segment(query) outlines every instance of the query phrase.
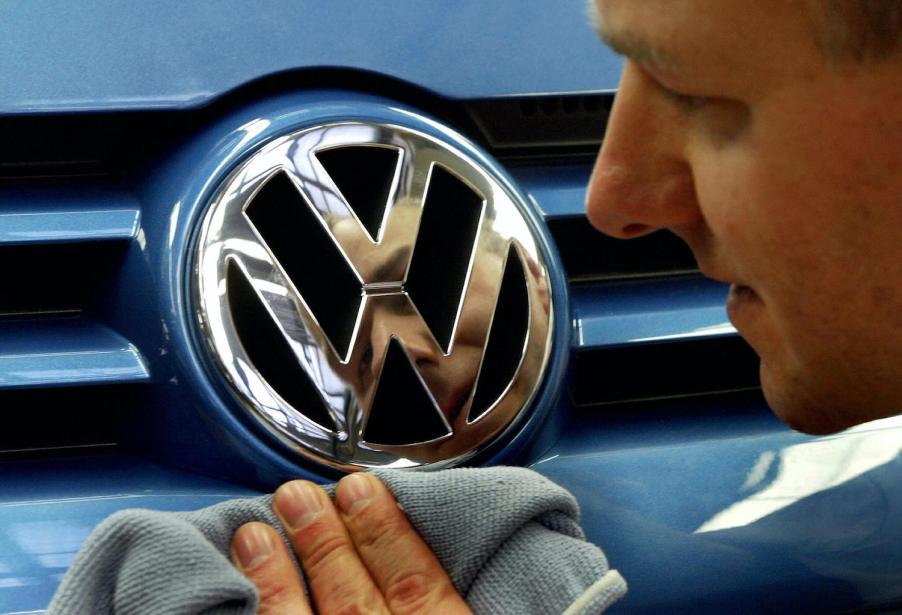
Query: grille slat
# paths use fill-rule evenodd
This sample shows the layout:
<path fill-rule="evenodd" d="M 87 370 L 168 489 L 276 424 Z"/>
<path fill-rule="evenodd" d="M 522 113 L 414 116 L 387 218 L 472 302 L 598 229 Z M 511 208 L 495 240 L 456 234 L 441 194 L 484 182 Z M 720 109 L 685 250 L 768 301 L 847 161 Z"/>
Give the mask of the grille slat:
<path fill-rule="evenodd" d="M 43 182 L 0 186 L 0 245 L 59 242 L 129 240 L 135 236 L 139 217 L 139 206 L 133 196 L 126 192 L 110 186 L 89 182 Z"/>
<path fill-rule="evenodd" d="M 109 177 L 86 178 L 80 159 L 62 159 L 50 165 L 35 164 L 33 159 L 12 160 L 7 152 L 0 165 L 0 351 L 0 409 L 13 417 L 13 427 L 0 434 L 0 453 L 4 454 L 58 454 L 62 451 L 114 446 L 118 440 L 119 428 L 134 403 L 134 393 L 151 378 L 148 367 L 141 353 L 131 342 L 98 319 L 105 318 L 125 259 L 139 234 L 140 205 L 135 197 Z"/>
<path fill-rule="evenodd" d="M 572 296 L 576 330 L 575 341 L 574 376 L 570 393 L 577 407 L 617 402 L 679 397 L 755 389 L 759 387 L 757 358 L 728 321 L 724 305 L 727 289 L 725 285 L 700 278 L 689 278 L 610 284 L 581 285 L 575 288 Z"/>
<path fill-rule="evenodd" d="M 0 295 L 0 319 L 69 316 L 77 315 L 91 305 L 97 292 L 121 260 L 128 242 L 136 236 L 140 214 L 139 206 L 132 195 L 113 186 L 94 182 L 57 180 L 51 181 L 0 184 L 0 269 L 3 281 L 3 291 Z"/>
<path fill-rule="evenodd" d="M 17 388 L 137 383 L 149 380 L 149 372 L 139 351 L 124 338 L 103 325 L 80 319 L 59 319 L 59 320 L 12 322 L 0 323 L 0 390 Z"/>
<path fill-rule="evenodd" d="M 636 343 L 645 343 L 736 334 L 729 321 L 724 307 L 728 289 L 726 285 L 699 277 L 694 278 L 625 282 L 605 284 L 579 285 L 572 290 L 571 298 L 576 326 L 577 350 L 586 350 Z"/>

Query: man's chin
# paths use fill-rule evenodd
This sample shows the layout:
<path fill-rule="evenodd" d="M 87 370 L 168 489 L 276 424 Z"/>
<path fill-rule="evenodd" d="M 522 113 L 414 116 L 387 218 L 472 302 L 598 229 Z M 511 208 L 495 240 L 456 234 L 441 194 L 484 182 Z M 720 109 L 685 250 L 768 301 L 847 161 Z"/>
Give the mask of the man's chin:
<path fill-rule="evenodd" d="M 794 430 L 811 435 L 827 435 L 839 432 L 861 422 L 860 417 L 846 411 L 839 405 L 825 401 L 822 396 L 812 395 L 803 382 L 783 375 L 775 375 L 763 361 L 760 370 L 761 384 L 767 404 L 778 418 Z"/>

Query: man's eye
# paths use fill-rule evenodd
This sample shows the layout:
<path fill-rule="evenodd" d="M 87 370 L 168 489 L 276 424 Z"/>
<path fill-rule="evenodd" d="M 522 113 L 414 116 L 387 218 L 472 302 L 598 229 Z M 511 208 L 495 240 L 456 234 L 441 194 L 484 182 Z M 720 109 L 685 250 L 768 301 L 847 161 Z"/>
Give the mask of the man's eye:
<path fill-rule="evenodd" d="M 361 357 L 361 365 L 368 367 L 372 361 L 373 357 L 373 353 L 372 346 L 368 345 L 367 346 Z"/>
<path fill-rule="evenodd" d="M 368 343 L 364 351 L 363 351 L 357 364 L 357 376 L 365 381 L 367 376 L 370 372 L 371 366 L 373 359 L 373 350 L 371 345 Z"/>
<path fill-rule="evenodd" d="M 711 99 L 709 97 L 684 94 L 662 86 L 662 89 L 678 107 L 687 112 L 694 112 L 699 110 L 705 106 Z"/>
<path fill-rule="evenodd" d="M 717 97 L 690 95 L 678 92 L 662 86 L 662 90 L 677 109 L 707 134 L 715 138 L 718 143 L 731 142 L 743 133 L 750 123 L 750 111 L 747 106 L 737 101 Z"/>

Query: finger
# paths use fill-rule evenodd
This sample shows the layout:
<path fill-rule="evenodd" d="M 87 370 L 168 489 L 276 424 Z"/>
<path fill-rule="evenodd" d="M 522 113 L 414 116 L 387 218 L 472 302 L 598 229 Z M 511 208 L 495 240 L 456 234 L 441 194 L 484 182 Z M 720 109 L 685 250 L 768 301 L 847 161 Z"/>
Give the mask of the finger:
<path fill-rule="evenodd" d="M 359 557 L 343 523 L 330 499 L 322 489 L 309 481 L 292 481 L 279 488 L 274 497 L 274 510 L 284 525 L 302 565 L 317 611 L 321 613 L 389 613 L 388 609 L 369 573 Z"/>
<path fill-rule="evenodd" d="M 413 527 L 390 492 L 376 477 L 358 472 L 343 478 L 337 486 L 336 502 L 357 550 L 383 596 L 391 612 L 398 615 L 437 613 L 452 615 L 471 613 L 469 608 L 457 592 L 438 560 Z"/>
<path fill-rule="evenodd" d="M 258 615 L 313 615 L 303 591 L 299 575 L 282 540 L 273 528 L 263 523 L 253 522 L 241 526 L 234 535 L 231 544 L 230 553 L 233 561 L 241 572 L 257 587 L 260 601 L 258 611 Z"/>

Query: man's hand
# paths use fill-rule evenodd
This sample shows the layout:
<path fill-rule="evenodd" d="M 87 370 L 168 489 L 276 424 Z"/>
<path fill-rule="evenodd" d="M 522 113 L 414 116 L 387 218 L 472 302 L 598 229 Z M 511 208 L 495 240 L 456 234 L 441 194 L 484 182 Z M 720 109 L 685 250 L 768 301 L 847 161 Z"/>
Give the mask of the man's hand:
<path fill-rule="evenodd" d="M 414 614 L 441 613 L 449 615 L 467 615 L 471 611 L 456 591 L 435 556 L 413 528 L 386 487 L 372 475 L 357 473 L 340 480 L 336 492 L 336 507 L 325 492 L 313 483 L 299 480 L 287 483 L 278 489 L 273 500 L 274 510 L 288 534 L 303 568 L 317 612 L 323 615 L 359 613 Z M 259 613 L 263 615 L 297 614 L 308 615 L 312 612 L 286 547 L 275 530 L 266 524 L 254 522 L 240 527 L 231 541 L 231 556 L 236 565 L 256 586 L 260 595 Z"/>

